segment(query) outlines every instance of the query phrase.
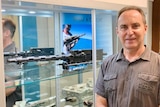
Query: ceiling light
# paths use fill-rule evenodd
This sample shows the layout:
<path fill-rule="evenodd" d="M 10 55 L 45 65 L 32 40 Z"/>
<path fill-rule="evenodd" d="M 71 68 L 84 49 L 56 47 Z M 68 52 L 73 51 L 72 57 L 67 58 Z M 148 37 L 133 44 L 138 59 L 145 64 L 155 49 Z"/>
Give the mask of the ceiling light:
<path fill-rule="evenodd" d="M 5 12 L 7 10 L 3 9 L 2 8 L 1 12 Z"/>
<path fill-rule="evenodd" d="M 30 14 L 35 14 L 37 12 L 33 11 L 29 11 Z"/>

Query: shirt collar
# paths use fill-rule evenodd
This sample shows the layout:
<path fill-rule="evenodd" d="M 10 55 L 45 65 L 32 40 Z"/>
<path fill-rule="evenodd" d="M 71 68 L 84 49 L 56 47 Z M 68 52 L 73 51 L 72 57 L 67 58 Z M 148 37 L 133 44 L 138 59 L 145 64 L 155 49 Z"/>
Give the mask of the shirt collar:
<path fill-rule="evenodd" d="M 150 60 L 150 54 L 151 50 L 147 47 L 145 45 L 145 50 L 141 56 L 140 55 L 139 59 L 147 60 Z M 118 61 L 121 60 L 125 60 L 125 57 L 123 53 L 123 47 L 120 52 L 119 51 L 118 56 L 116 60 Z"/>
<path fill-rule="evenodd" d="M 4 52 L 10 52 L 15 51 L 15 43 L 13 41 L 12 43 L 5 48 L 4 47 Z"/>

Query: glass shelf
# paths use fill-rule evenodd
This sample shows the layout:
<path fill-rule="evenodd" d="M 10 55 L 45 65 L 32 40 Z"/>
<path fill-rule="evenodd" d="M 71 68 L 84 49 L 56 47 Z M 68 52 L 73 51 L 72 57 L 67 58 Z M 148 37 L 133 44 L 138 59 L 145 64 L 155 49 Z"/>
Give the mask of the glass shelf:
<path fill-rule="evenodd" d="M 73 98 L 68 99 L 68 101 L 65 100 L 67 99 L 61 99 L 61 107 L 91 107 L 93 103 L 93 97 L 92 95 L 90 96 L 86 96 L 86 98 L 82 100 L 81 99 Z M 23 101 L 24 102 L 18 102 L 21 103 L 25 103 L 25 106 L 23 107 L 45 107 L 43 106 L 48 107 L 56 107 L 56 102 L 55 104 L 56 98 L 56 96 L 51 96 L 53 97 L 48 97 L 48 98 L 36 101 L 31 102 L 27 102 Z"/>
<path fill-rule="evenodd" d="M 24 64 L 22 68 L 15 72 L 7 72 L 6 74 L 10 75 L 14 74 L 19 75 L 20 79 L 17 79 L 6 82 L 6 84 L 8 84 L 12 83 L 13 84 L 6 87 L 7 88 L 18 86 L 24 85 L 31 84 L 38 82 L 46 81 L 60 78 L 71 76 L 79 74 L 87 73 L 88 72 L 92 72 L 92 65 L 91 63 L 82 65 L 80 66 L 73 66 L 72 69 L 67 70 L 63 70 L 61 65 L 57 66 L 56 61 L 51 61 L 49 62 L 41 62 L 33 63 L 30 65 L 28 64 Z M 56 75 L 55 70 L 59 71 L 58 75 L 57 73 Z"/>

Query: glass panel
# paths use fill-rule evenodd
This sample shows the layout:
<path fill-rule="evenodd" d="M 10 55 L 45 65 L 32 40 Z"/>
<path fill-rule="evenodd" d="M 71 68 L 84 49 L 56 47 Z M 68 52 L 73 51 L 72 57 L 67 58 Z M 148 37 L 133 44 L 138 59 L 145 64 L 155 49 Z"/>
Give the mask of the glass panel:
<path fill-rule="evenodd" d="M 15 36 L 13 40 L 15 41 L 17 48 L 18 46 L 18 51 L 16 51 L 16 50 L 11 53 L 5 53 L 6 57 L 8 54 L 11 57 L 7 59 L 21 58 L 26 61 L 19 62 L 9 63 L 10 67 L 14 66 L 18 66 L 18 70 L 5 69 L 5 75 L 10 76 L 10 75 L 15 76 L 14 80 L 8 81 L 5 83 L 9 85 L 5 88 L 8 89 L 15 87 L 19 87 L 22 91 L 22 96 L 23 100 L 18 103 L 18 100 L 16 104 L 20 104 L 19 103 L 23 106 L 24 103 L 26 107 L 29 106 L 40 106 L 55 105 L 56 101 L 55 84 L 55 66 L 54 62 L 48 61 L 43 62 L 31 61 L 31 62 L 26 60 L 26 59 L 30 57 L 36 57 L 44 55 L 54 55 L 54 48 L 55 50 L 54 43 L 55 45 L 54 36 L 54 15 L 53 10 L 50 9 L 45 7 L 47 5 L 28 3 L 17 2 L 11 1 L 2 1 L 2 5 L 3 13 L 2 11 L 3 18 L 7 18 L 12 20 L 16 25 L 16 31 Z M 16 88 L 15 94 L 16 94 L 18 90 Z M 8 99 L 7 101 L 7 106 L 8 104 Z M 13 97 L 15 96 L 11 96 L 9 97 Z"/>
<path fill-rule="evenodd" d="M 113 11 L 105 10 L 107 11 L 103 10 L 97 10 L 96 13 L 96 37 L 97 35 L 96 43 L 97 49 L 103 49 L 103 54 L 104 52 L 105 56 L 112 55 L 114 52 L 114 44 L 117 44 L 114 42 L 114 38 L 116 37 L 116 25 L 115 27 L 116 21 L 116 13 L 118 12 Z"/>

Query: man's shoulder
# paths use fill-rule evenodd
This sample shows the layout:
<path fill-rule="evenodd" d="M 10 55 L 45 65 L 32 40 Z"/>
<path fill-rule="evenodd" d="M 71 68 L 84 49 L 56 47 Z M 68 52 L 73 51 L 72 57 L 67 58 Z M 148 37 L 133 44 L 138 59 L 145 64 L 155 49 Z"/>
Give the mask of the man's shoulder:
<path fill-rule="evenodd" d="M 160 53 L 155 52 L 151 50 L 150 55 L 151 53 L 151 58 L 159 58 L 160 60 Z"/>
<path fill-rule="evenodd" d="M 109 62 L 113 62 L 117 61 L 118 54 L 112 54 L 114 55 L 110 55 L 104 59 L 103 63 L 105 63 L 105 64 Z"/>
<path fill-rule="evenodd" d="M 17 49 L 14 42 L 13 42 L 10 44 L 5 48 L 4 47 L 4 52 L 13 52 L 17 51 Z"/>

